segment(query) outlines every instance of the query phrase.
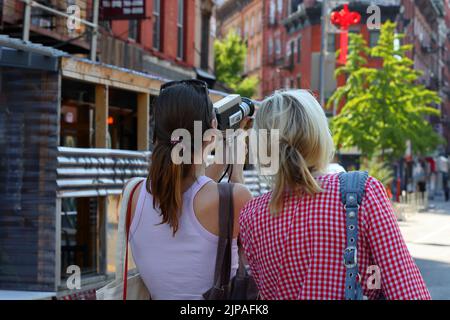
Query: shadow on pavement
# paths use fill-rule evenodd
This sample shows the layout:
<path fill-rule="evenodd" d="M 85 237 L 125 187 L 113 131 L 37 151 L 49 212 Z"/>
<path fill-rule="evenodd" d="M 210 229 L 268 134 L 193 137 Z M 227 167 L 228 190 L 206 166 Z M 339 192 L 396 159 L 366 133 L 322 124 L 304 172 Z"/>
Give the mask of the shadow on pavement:
<path fill-rule="evenodd" d="M 431 295 L 434 300 L 450 300 L 450 263 L 446 263 L 438 261 L 429 260 L 421 259 L 415 259 L 416 264 L 417 264 L 426 283 Z"/>

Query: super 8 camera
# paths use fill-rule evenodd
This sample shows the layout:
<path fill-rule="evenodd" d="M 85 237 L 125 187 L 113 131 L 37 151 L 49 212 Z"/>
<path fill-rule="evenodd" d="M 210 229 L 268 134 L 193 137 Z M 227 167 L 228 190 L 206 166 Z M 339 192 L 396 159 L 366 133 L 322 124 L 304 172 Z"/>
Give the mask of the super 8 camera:
<path fill-rule="evenodd" d="M 255 109 L 253 102 L 249 99 L 241 96 L 237 94 L 232 94 L 220 100 L 213 105 L 215 110 L 218 123 L 218 130 L 234 129 L 238 129 L 240 121 L 247 116 L 253 116 Z"/>

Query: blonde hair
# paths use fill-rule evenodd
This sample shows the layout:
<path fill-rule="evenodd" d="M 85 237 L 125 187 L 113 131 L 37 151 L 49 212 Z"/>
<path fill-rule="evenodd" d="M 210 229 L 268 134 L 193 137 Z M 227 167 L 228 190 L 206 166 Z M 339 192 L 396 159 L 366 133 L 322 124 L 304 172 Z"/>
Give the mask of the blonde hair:
<path fill-rule="evenodd" d="M 273 176 L 268 177 L 272 185 L 273 190 L 270 205 L 270 211 L 274 213 L 280 210 L 282 205 L 284 192 L 289 189 L 297 193 L 305 192 L 312 195 L 323 191 L 313 175 L 317 173 L 324 172 L 334 156 L 334 146 L 325 113 L 316 99 L 307 90 L 288 90 L 286 91 L 278 91 L 264 100 L 256 115 L 255 122 L 255 129 L 265 129 L 269 131 L 273 129 L 279 129 L 279 144 L 280 148 L 279 169 Z"/>

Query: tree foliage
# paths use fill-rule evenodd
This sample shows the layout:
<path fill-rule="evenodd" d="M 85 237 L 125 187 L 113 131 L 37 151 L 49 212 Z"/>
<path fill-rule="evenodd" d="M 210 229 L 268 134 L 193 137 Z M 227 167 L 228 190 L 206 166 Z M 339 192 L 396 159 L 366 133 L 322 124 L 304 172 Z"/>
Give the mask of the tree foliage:
<path fill-rule="evenodd" d="M 377 179 L 386 187 L 390 186 L 394 179 L 394 173 L 392 168 L 386 162 L 382 161 L 377 157 L 373 157 L 365 161 L 361 164 L 360 170 L 368 171 L 369 175 Z"/>
<path fill-rule="evenodd" d="M 440 98 L 436 92 L 429 90 L 417 82 L 422 73 L 413 69 L 413 61 L 407 57 L 407 52 L 412 49 L 412 45 L 395 45 L 400 43 L 404 35 L 396 33 L 396 25 L 388 21 L 382 27 L 378 44 L 369 49 L 361 34 L 350 34 L 348 59 L 346 65 L 336 69 L 336 76 L 346 75 L 346 84 L 337 89 L 330 99 L 328 106 L 335 104 L 342 107 L 341 111 L 333 120 L 331 124 L 334 135 L 335 142 L 338 147 L 358 147 L 362 153 L 370 158 L 376 153 L 381 153 L 383 157 L 387 155 L 391 158 L 396 158 L 404 155 L 407 141 L 411 141 L 415 153 L 426 153 L 436 148 L 442 141 L 438 134 L 434 131 L 427 118 L 431 116 L 439 116 L 440 112 L 432 105 L 440 103 Z M 382 68 L 368 67 L 366 57 L 375 58 L 381 62 Z"/>
<path fill-rule="evenodd" d="M 255 93 L 259 81 L 257 77 L 253 76 L 249 77 L 242 77 L 247 53 L 247 47 L 240 37 L 235 32 L 231 32 L 222 40 L 216 40 L 214 44 L 215 54 L 215 68 L 217 80 L 225 84 L 238 94 L 248 97 L 252 97 Z"/>

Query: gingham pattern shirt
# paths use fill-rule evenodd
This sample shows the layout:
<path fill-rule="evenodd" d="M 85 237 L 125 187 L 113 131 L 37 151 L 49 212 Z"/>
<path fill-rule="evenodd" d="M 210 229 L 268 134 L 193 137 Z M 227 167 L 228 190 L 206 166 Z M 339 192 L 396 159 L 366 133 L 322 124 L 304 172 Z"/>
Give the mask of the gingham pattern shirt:
<path fill-rule="evenodd" d="M 340 198 L 338 174 L 328 174 L 317 178 L 324 191 L 313 196 L 306 195 L 298 196 L 289 192 L 285 192 L 282 211 L 275 216 L 270 214 L 269 209 L 270 192 L 251 200 L 243 209 L 240 216 L 240 233 L 241 241 L 262 299 L 344 299 L 345 269 L 343 262 L 343 253 L 346 244 L 345 217 L 343 205 Z M 369 177 L 358 218 L 358 262 L 364 294 L 370 299 L 378 299 L 382 293 L 386 299 L 431 299 L 421 274 L 410 254 L 401 233 L 389 199 L 382 184 L 374 178 Z M 378 266 L 381 289 L 374 289 L 376 283 L 373 274 Z"/>

